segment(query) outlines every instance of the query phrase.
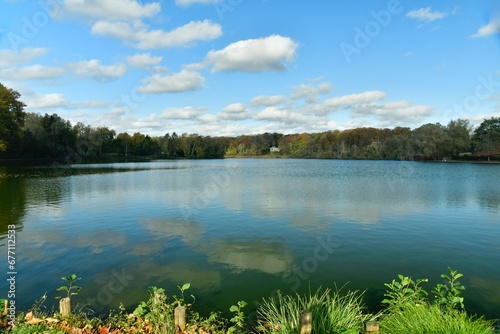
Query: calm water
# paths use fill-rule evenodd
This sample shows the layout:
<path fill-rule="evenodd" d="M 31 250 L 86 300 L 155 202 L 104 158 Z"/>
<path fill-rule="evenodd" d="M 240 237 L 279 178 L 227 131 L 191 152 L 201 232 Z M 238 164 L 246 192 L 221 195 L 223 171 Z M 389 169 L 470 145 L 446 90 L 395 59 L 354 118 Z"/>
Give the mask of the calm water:
<path fill-rule="evenodd" d="M 60 276 L 75 273 L 82 277 L 82 291 L 74 300 L 81 304 L 90 303 L 99 313 L 117 307 L 122 301 L 128 309 L 147 298 L 147 286 L 165 287 L 170 294 L 176 293 L 177 285 L 190 282 L 198 310 L 227 310 L 232 303 L 241 300 L 253 303 L 279 289 L 287 293 L 302 292 L 319 287 L 347 286 L 351 290 L 366 290 L 366 302 L 370 308 L 377 309 L 383 297 L 385 283 L 400 274 L 430 278 L 429 288 L 442 280 L 438 277 L 449 266 L 465 274 L 462 281 L 466 287 L 466 307 L 471 311 L 486 315 L 490 318 L 500 318 L 500 165 L 402 162 L 262 159 L 208 160 L 204 161 L 160 161 L 149 163 L 73 166 L 66 168 L 0 168 L 0 252 L 6 255 L 7 225 L 15 224 L 17 229 L 17 305 L 27 308 L 47 290 L 47 306 L 57 305 L 55 289 L 62 283 Z M 1 283 L 2 298 L 6 295 L 7 287 L 4 279 Z M 8 272 L 6 259 L 2 271 Z"/>

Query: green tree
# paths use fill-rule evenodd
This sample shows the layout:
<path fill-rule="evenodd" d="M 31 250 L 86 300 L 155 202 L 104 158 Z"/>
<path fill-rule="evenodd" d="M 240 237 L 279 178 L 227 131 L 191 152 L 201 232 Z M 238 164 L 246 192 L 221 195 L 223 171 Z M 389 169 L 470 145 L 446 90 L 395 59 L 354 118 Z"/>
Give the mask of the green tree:
<path fill-rule="evenodd" d="M 456 119 L 458 120 L 451 120 L 447 126 L 446 131 L 450 140 L 449 142 L 449 146 L 447 149 L 448 153 L 452 155 L 452 156 L 456 156 L 460 153 L 467 152 L 470 148 L 470 139 L 471 127 L 468 120 Z"/>
<path fill-rule="evenodd" d="M 429 123 L 421 126 L 413 131 L 413 137 L 415 141 L 415 149 L 417 155 L 424 159 L 440 160 L 444 158 L 446 154 L 446 148 L 450 139 L 444 126 L 439 123 L 433 124 Z"/>
<path fill-rule="evenodd" d="M 62 119 L 60 116 L 55 113 L 51 115 L 45 114 L 41 120 L 43 127 L 48 135 L 48 144 L 50 152 L 48 153 L 53 157 L 62 157 L 67 154 L 67 151 L 74 148 L 76 144 L 77 135 L 73 130 L 71 123 L 67 120 Z"/>
<path fill-rule="evenodd" d="M 488 155 L 488 162 L 491 156 L 500 153 L 500 117 L 493 117 L 490 119 L 486 119 L 481 123 L 479 127 L 475 129 L 474 134 L 474 145 L 476 150 L 476 154 L 481 155 Z"/>
<path fill-rule="evenodd" d="M 3 84 L 0 83 L 0 152 L 6 151 L 9 155 L 14 155 L 20 146 L 23 138 L 23 133 L 22 128 L 24 125 L 24 121 L 26 113 L 24 111 L 25 104 L 19 100 L 21 95 L 15 90 L 6 88 Z"/>

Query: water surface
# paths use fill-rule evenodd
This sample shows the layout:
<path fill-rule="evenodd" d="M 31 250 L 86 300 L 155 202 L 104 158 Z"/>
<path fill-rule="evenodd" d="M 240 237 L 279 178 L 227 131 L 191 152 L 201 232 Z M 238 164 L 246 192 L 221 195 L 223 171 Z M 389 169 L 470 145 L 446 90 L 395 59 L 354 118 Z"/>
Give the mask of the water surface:
<path fill-rule="evenodd" d="M 190 281 L 198 310 L 226 310 L 239 299 L 252 303 L 280 289 L 286 293 L 309 291 L 319 286 L 330 287 L 346 285 L 346 289 L 365 290 L 366 302 L 375 311 L 383 298 L 384 285 L 400 273 L 417 278 L 428 277 L 431 282 L 428 287 L 442 282 L 439 275 L 451 267 L 464 273 L 466 305 L 469 311 L 500 319 L 500 165 L 370 161 L 268 159 L 227 159 L 220 160 L 178 161 L 30 168 L 0 167 L 0 249 L 5 255 L 7 226 L 15 224 L 17 232 L 17 306 L 27 308 L 47 290 L 49 306 L 56 305 L 56 288 L 61 285 L 60 276 L 75 273 L 82 277 L 80 294 L 74 300 L 82 305 L 89 303 L 100 313 L 119 306 L 119 302 L 130 308 L 148 297 L 146 291 L 149 286 L 165 287 L 169 293 L 176 293 L 176 286 Z M 6 283 L 1 284 L 2 291 L 7 291 Z"/>

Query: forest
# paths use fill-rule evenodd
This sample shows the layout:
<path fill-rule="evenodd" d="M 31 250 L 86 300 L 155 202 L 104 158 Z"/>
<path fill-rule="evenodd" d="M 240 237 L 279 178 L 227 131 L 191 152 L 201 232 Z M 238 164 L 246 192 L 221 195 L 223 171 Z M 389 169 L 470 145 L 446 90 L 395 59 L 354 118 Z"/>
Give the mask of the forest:
<path fill-rule="evenodd" d="M 19 93 L 0 84 L 0 159 L 4 161 L 37 161 L 44 160 L 74 163 L 121 161 L 131 160 L 135 158 L 198 159 L 208 159 L 230 157 L 280 157 L 303 158 L 341 159 L 427 160 L 500 160 L 500 116 L 486 119 L 474 129 L 466 119 L 451 120 L 446 126 L 436 123 L 425 124 L 417 128 L 400 127 L 379 129 L 368 127 L 344 130 L 334 130 L 318 133 L 285 134 L 269 133 L 231 137 L 215 137 L 184 133 L 179 135 L 175 132 L 159 136 L 151 136 L 137 132 L 132 134 L 118 133 L 107 127 L 94 127 L 81 123 L 73 124 L 56 114 L 43 114 L 25 112 L 26 105 L 21 101 Z"/>

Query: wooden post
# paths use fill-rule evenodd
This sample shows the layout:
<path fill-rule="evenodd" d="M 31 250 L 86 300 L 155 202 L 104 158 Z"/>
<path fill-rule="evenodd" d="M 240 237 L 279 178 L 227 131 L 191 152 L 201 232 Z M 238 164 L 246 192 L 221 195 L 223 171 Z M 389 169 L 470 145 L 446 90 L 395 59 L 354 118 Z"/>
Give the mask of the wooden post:
<path fill-rule="evenodd" d="M 8 314 L 8 301 L 7 298 L 4 302 L 4 307 L 3 314 L 6 315 Z"/>
<path fill-rule="evenodd" d="M 312 313 L 308 311 L 302 311 L 300 315 L 300 334 L 311 334 L 312 332 Z"/>
<path fill-rule="evenodd" d="M 379 333 L 379 324 L 377 322 L 373 321 L 370 321 L 366 323 L 366 334 Z"/>
<path fill-rule="evenodd" d="M 184 331 L 186 327 L 186 308 L 183 306 L 179 306 L 175 308 L 174 313 L 174 319 L 176 331 L 176 333 L 179 328 L 182 331 Z"/>
<path fill-rule="evenodd" d="M 71 313 L 71 301 L 69 297 L 65 297 L 67 298 L 61 298 L 60 301 L 59 305 L 60 307 L 60 312 L 63 317 L 65 316 L 69 316 Z"/>

